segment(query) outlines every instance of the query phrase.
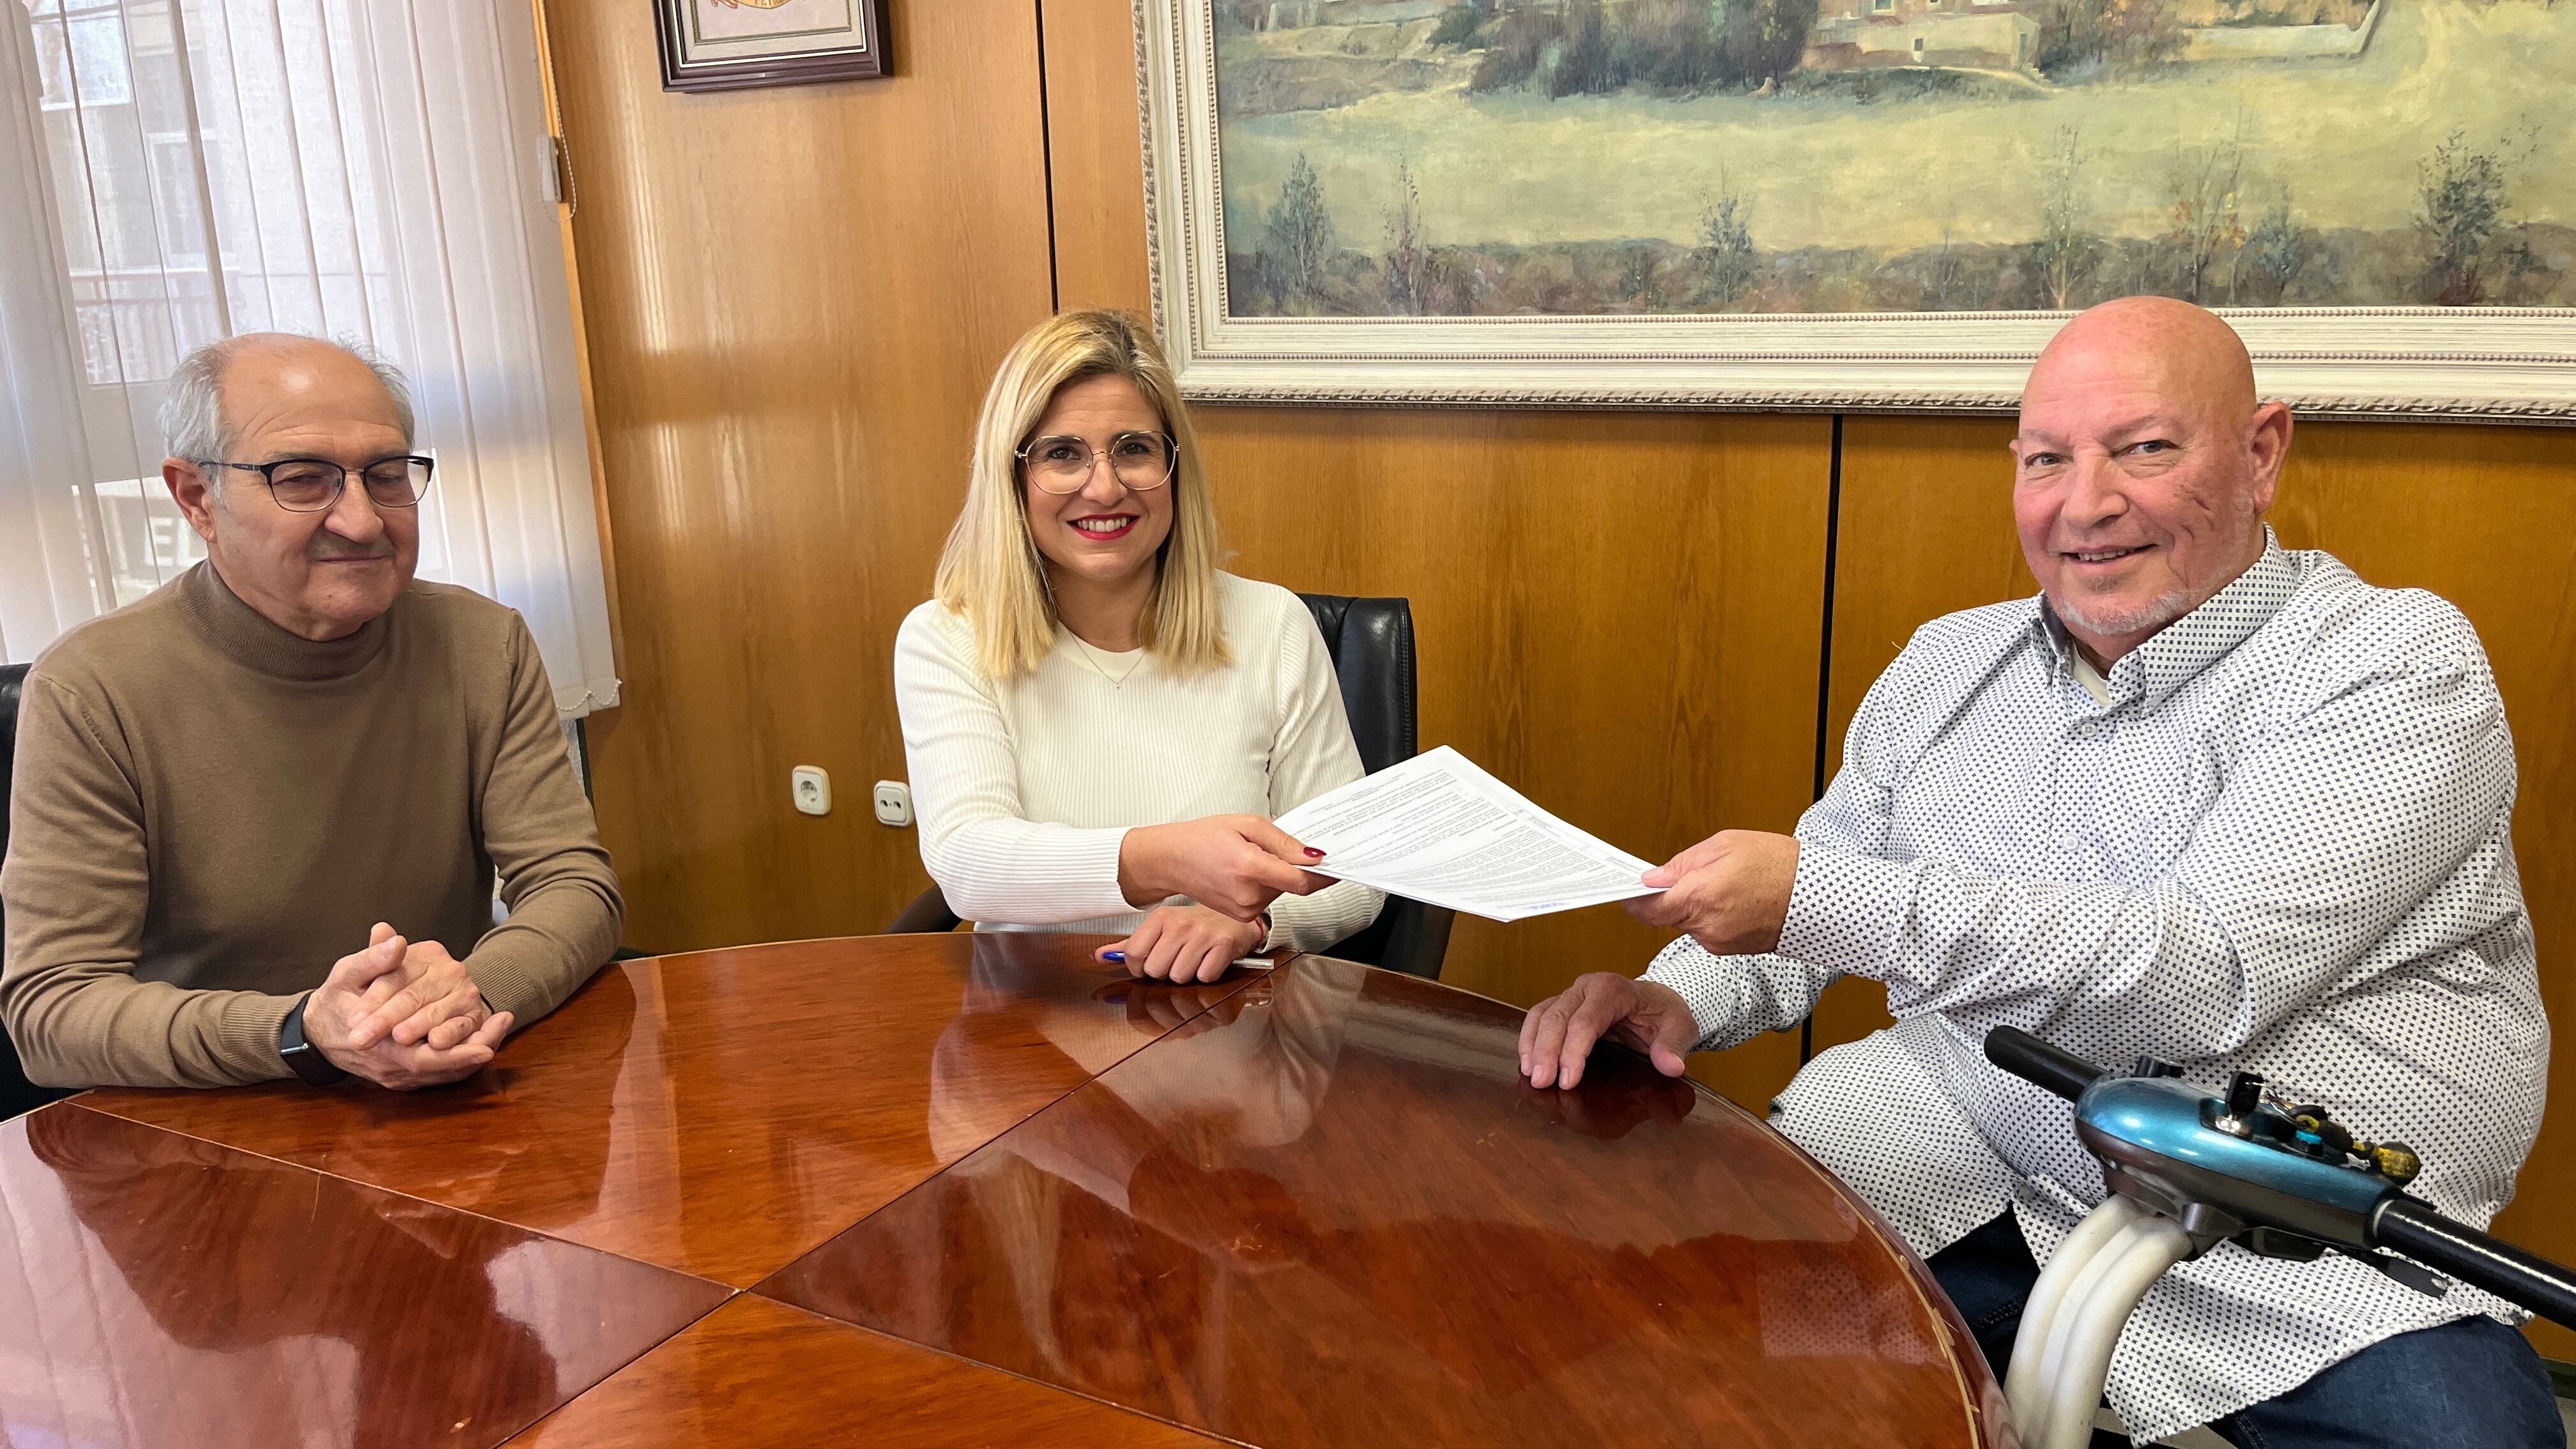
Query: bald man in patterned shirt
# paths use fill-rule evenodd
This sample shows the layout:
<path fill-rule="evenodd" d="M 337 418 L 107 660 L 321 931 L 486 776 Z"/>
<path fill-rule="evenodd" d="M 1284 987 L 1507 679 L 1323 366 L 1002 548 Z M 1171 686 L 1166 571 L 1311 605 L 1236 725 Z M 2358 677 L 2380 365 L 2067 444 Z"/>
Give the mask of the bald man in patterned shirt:
<path fill-rule="evenodd" d="M 2505 1206 L 2540 1123 L 2549 1040 L 2510 833 L 2516 762 L 2481 641 L 2457 608 L 2423 591 L 2373 588 L 2324 552 L 2283 550 L 2264 522 L 2294 429 L 2286 406 L 2259 402 L 2247 350 L 2223 320 L 2179 301 L 2136 297 L 2086 311 L 2059 332 L 2032 369 L 2013 446 L 2017 529 L 2042 595 L 1933 620 L 1877 681 L 1852 721 L 1840 775 L 1793 835 L 1721 831 L 1645 877 L 1665 891 L 1630 904 L 1641 920 L 1685 931 L 1639 978 L 1593 973 L 1530 1012 L 1521 1037 L 1522 1069 L 1535 1086 L 1574 1085 L 1605 1035 L 1680 1073 L 1684 1056 L 1796 1023 L 1839 975 L 1883 981 L 1896 1026 L 1818 1055 L 1775 1103 L 1775 1124 L 1850 1183 L 1925 1256 L 2001 1374 L 2037 1269 L 2106 1190 L 2063 1101 L 1984 1062 L 1985 1032 L 2010 1023 L 2097 1063 L 2167 1057 L 2214 1091 L 2237 1068 L 2260 1072 L 2371 1136 L 2414 1143 L 2427 1166 L 2410 1190 L 2476 1226 Z M 2447 1279 L 2411 1286 L 2339 1253 L 2306 1263 L 2259 1257 L 2230 1242 L 2169 1272 L 2139 1305 L 2112 1360 L 2109 1399 L 2141 1444 L 2201 1424 L 2240 1446 L 2565 1446 L 2547 1377 L 2509 1304 Z"/>

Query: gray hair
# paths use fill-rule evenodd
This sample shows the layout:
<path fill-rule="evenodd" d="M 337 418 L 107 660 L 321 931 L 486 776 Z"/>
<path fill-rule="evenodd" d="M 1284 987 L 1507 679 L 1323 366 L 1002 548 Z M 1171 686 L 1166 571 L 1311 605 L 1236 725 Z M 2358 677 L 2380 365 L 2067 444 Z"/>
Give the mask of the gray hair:
<path fill-rule="evenodd" d="M 222 404 L 222 373 L 235 356 L 248 348 L 288 341 L 308 341 L 339 350 L 368 367 L 387 392 L 407 448 L 412 444 L 414 419 L 408 382 L 402 371 L 365 343 L 308 338 L 286 333 L 254 333 L 216 340 L 191 350 L 179 362 L 169 378 L 169 389 L 157 416 L 170 455 L 194 462 L 226 461 L 236 437 L 225 422 Z M 221 504 L 220 479 L 208 475 L 208 491 Z"/>

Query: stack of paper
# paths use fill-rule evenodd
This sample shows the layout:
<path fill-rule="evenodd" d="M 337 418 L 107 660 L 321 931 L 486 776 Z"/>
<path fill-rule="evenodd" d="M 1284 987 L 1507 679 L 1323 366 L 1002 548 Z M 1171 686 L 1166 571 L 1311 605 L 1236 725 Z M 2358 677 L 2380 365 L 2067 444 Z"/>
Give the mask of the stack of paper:
<path fill-rule="evenodd" d="M 1302 843 L 1327 852 L 1312 871 L 1502 922 L 1655 893 L 1639 879 L 1652 863 L 1626 853 L 1547 813 L 1446 745 L 1307 802 L 1278 818 L 1277 825 Z"/>

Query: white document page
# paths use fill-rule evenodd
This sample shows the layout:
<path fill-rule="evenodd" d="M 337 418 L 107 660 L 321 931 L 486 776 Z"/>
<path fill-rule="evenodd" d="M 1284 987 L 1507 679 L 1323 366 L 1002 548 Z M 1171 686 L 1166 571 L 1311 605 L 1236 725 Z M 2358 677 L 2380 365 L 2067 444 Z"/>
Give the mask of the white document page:
<path fill-rule="evenodd" d="M 1609 845 L 1536 806 L 1449 747 L 1443 746 L 1307 802 L 1277 819 L 1277 825 L 1302 843 L 1327 853 L 1314 872 L 1503 922 L 1657 892 L 1639 879 L 1652 864 Z"/>

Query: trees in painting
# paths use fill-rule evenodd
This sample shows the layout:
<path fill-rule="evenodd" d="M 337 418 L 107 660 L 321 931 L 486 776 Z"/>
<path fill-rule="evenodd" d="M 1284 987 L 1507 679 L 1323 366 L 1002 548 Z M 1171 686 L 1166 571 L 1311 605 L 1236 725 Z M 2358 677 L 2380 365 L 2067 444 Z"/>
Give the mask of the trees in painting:
<path fill-rule="evenodd" d="M 2219 307 L 2576 306 L 2576 194 L 2549 127 L 2576 87 L 2576 10 L 2559 0 L 1728 0 L 1218 0 L 1215 32 L 1230 309 L 1241 315 L 1409 316 L 1620 313 L 2010 311 L 2077 308 L 2118 295 L 2155 291 Z"/>

